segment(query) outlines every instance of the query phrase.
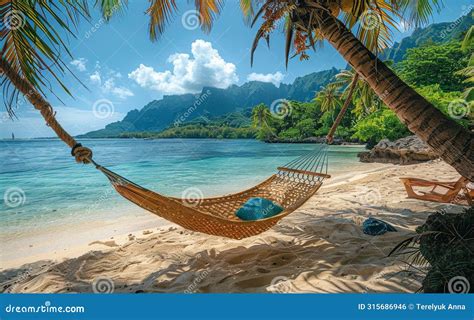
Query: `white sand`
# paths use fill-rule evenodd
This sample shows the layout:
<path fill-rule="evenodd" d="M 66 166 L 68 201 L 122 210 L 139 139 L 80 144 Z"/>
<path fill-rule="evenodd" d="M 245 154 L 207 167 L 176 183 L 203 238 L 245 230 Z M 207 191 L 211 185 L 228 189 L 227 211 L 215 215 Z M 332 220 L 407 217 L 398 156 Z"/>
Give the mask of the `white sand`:
<path fill-rule="evenodd" d="M 0 280 L 2 290 L 10 292 L 91 292 L 94 281 L 104 277 L 112 280 L 115 292 L 190 292 L 414 292 L 420 285 L 405 272 L 405 264 L 387 255 L 397 243 L 413 234 L 416 227 L 422 224 L 428 215 L 437 209 L 446 208 L 451 211 L 459 211 L 460 207 L 407 199 L 399 177 L 411 176 L 430 179 L 455 180 L 460 176 L 446 164 L 438 161 L 424 164 L 404 166 L 366 164 L 360 167 L 362 171 L 335 176 L 307 203 L 272 229 L 258 236 L 238 241 L 187 231 L 152 215 L 145 216 L 138 210 L 135 217 L 99 225 L 94 224 L 66 227 L 51 234 L 32 237 L 2 244 Z M 399 231 L 374 237 L 363 234 L 360 224 L 371 215 L 393 224 Z"/>

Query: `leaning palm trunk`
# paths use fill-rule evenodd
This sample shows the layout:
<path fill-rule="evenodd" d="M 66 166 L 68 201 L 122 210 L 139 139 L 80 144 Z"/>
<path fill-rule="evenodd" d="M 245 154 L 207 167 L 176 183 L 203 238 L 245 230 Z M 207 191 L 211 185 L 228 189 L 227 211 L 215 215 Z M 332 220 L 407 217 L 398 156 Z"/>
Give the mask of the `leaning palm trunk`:
<path fill-rule="evenodd" d="M 345 59 L 359 75 L 365 79 L 370 86 L 385 104 L 396 113 L 399 118 L 408 128 L 412 132 L 429 145 L 442 159 L 453 167 L 463 176 L 474 182 L 474 149 L 473 134 L 445 115 L 404 82 L 389 68 L 371 52 L 337 19 L 323 12 L 319 26 L 324 37 Z"/>
<path fill-rule="evenodd" d="M 57 121 L 55 117 L 55 113 L 49 102 L 45 100 L 43 96 L 23 77 L 17 73 L 7 61 L 2 57 L 0 60 L 0 74 L 5 75 L 11 82 L 29 101 L 41 114 L 45 120 L 47 125 L 55 132 L 57 136 L 71 148 L 78 146 L 76 141 Z M 92 156 L 91 150 L 87 149 L 87 159 L 81 159 L 75 158 L 87 164 Z"/>
<path fill-rule="evenodd" d="M 330 130 L 326 137 L 327 143 L 331 145 L 333 141 L 333 137 L 335 132 L 343 118 L 352 100 L 353 93 L 359 79 L 359 75 L 356 73 L 350 85 L 349 91 L 343 106 L 339 113 Z"/>

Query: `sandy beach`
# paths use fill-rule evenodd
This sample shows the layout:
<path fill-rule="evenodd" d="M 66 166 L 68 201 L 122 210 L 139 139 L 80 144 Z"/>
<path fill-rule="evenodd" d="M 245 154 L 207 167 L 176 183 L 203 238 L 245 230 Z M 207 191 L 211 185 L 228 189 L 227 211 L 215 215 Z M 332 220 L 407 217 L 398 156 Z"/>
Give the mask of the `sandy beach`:
<path fill-rule="evenodd" d="M 416 227 L 422 224 L 430 213 L 442 208 L 458 213 L 462 207 L 407 199 L 400 177 L 410 176 L 429 179 L 456 180 L 459 175 L 450 167 L 440 161 L 407 166 L 367 164 L 358 172 L 336 176 L 325 184 L 318 193 L 296 212 L 281 221 L 277 226 L 261 235 L 238 241 L 188 231 L 138 209 L 130 218 L 96 226 L 92 220 L 88 225 L 65 226 L 49 234 L 2 244 L 0 279 L 2 292 L 92 292 L 95 284 L 104 279 L 113 286 L 113 292 L 324 292 L 328 293 L 347 292 L 415 292 L 419 287 L 419 282 L 405 271 L 406 265 L 401 261 L 387 255 L 396 244 L 413 234 Z M 398 231 L 375 237 L 363 234 L 361 226 L 363 221 L 371 215 L 392 224 Z"/>

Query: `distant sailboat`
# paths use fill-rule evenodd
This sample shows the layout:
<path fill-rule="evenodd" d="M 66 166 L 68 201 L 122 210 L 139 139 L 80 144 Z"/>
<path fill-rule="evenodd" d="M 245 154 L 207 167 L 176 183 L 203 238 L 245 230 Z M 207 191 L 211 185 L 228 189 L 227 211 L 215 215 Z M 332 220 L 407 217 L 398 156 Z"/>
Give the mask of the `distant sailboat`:
<path fill-rule="evenodd" d="M 15 137 L 13 131 L 12 134 L 12 138 L 10 139 L 15 140 Z"/>

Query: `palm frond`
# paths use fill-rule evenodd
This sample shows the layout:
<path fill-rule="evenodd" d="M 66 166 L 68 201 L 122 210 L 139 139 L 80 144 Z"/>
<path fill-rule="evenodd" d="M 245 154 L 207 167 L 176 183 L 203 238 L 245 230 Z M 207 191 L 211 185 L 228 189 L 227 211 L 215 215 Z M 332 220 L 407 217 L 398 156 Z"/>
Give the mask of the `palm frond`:
<path fill-rule="evenodd" d="M 213 21 L 220 12 L 223 4 L 223 0 L 195 0 L 195 5 L 198 12 L 202 29 L 206 32 L 209 32 L 212 26 Z"/>
<path fill-rule="evenodd" d="M 167 23 L 171 21 L 173 15 L 178 9 L 176 0 L 151 0 L 150 5 L 146 12 L 150 17 L 149 32 L 151 40 L 153 41 L 157 40 L 164 31 Z M 223 4 L 223 0 L 195 0 L 196 17 L 199 21 L 201 27 L 205 32 L 209 32 L 212 26 L 214 20 L 221 11 Z"/>
<path fill-rule="evenodd" d="M 99 6 L 103 17 L 104 17 L 106 21 L 109 21 L 112 16 L 123 11 L 127 4 L 127 0 L 96 0 L 95 6 Z"/>
<path fill-rule="evenodd" d="M 146 12 L 150 17 L 149 29 L 150 39 L 155 40 L 165 31 L 165 25 L 172 19 L 173 12 L 177 10 L 176 0 L 151 0 L 150 5 Z"/>
<path fill-rule="evenodd" d="M 461 47 L 463 51 L 468 51 L 471 46 L 473 45 L 474 35 L 474 26 L 471 26 L 469 30 L 467 32 L 464 38 L 462 43 L 462 47 Z"/>
<path fill-rule="evenodd" d="M 404 0 L 394 1 L 392 0 L 391 3 L 409 23 L 417 27 L 428 23 L 430 18 L 434 13 L 435 11 L 439 11 L 443 6 L 442 0 Z"/>

